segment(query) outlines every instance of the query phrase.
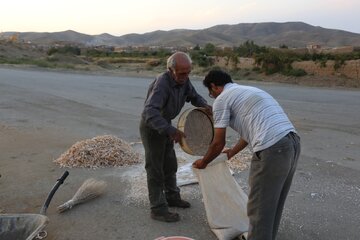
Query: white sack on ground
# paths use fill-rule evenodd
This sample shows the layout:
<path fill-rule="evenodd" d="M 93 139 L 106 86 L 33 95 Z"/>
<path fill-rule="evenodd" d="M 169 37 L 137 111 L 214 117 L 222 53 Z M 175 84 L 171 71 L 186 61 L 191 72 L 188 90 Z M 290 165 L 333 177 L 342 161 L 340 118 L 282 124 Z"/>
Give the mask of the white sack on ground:
<path fill-rule="evenodd" d="M 219 240 L 230 240 L 248 231 L 249 221 L 246 212 L 246 207 L 248 198 L 231 174 L 229 169 L 225 162 L 226 158 L 226 154 L 222 154 L 204 169 L 193 169 L 198 179 L 202 194 L 206 212 L 208 222 L 212 231 L 213 231 Z"/>

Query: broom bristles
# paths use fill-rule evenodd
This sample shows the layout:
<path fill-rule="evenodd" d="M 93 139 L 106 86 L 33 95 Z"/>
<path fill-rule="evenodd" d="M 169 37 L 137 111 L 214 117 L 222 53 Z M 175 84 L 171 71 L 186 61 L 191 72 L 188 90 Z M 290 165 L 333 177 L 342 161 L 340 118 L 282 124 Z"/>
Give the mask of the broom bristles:
<path fill-rule="evenodd" d="M 60 213 L 70 209 L 74 206 L 78 204 L 82 203 L 95 198 L 103 194 L 107 185 L 105 181 L 93 179 L 94 178 L 90 178 L 84 181 L 84 182 L 70 200 L 61 205 L 57 208 Z"/>

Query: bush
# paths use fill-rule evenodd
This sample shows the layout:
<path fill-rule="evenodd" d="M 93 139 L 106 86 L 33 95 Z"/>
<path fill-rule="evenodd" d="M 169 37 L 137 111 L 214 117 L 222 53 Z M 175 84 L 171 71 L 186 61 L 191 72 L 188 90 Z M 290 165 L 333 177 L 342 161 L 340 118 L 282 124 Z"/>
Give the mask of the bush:
<path fill-rule="evenodd" d="M 50 48 L 47 52 L 47 55 L 52 55 L 56 53 L 64 54 L 79 55 L 81 54 L 81 49 L 78 47 L 70 46 L 66 45 L 68 46 L 58 47 L 54 47 Z"/>
<path fill-rule="evenodd" d="M 284 75 L 289 76 L 299 77 L 307 75 L 307 72 L 305 70 L 301 69 L 290 69 L 288 70 L 283 72 Z"/>
<path fill-rule="evenodd" d="M 194 51 L 191 53 L 191 57 L 192 59 L 194 64 L 196 64 L 201 67 L 209 67 L 213 65 L 213 59 L 205 54 L 204 54 L 200 51 Z"/>
<path fill-rule="evenodd" d="M 161 65 L 161 61 L 156 59 L 154 60 L 150 60 L 146 62 L 146 65 L 151 67 L 155 67 Z"/>
<path fill-rule="evenodd" d="M 252 68 L 252 71 L 255 72 L 261 72 L 261 68 L 257 66 L 256 66 Z"/>

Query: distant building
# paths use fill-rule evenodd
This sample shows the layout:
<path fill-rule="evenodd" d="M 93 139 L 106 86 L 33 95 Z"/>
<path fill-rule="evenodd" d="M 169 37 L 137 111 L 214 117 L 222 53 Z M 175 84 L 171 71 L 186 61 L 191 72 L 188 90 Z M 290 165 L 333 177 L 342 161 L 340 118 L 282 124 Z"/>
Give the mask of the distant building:
<path fill-rule="evenodd" d="M 322 49 L 321 45 L 319 44 L 311 43 L 306 46 L 306 47 L 309 53 L 320 53 Z"/>

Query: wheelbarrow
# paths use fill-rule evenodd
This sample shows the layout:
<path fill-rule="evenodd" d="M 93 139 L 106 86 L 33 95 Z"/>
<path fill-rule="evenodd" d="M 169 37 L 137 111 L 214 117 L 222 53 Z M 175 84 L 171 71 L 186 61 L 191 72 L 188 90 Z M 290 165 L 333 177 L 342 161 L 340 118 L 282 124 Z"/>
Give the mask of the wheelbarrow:
<path fill-rule="evenodd" d="M 29 213 L 19 214 L 0 214 L 0 240 L 26 240 L 41 239 L 45 238 L 48 234 L 44 230 L 49 221 L 48 217 L 45 215 L 48 207 L 53 196 L 59 187 L 64 181 L 69 174 L 69 172 L 65 171 L 61 178 L 58 179 L 56 183 L 53 187 L 40 211 L 40 214 L 33 214 Z"/>

